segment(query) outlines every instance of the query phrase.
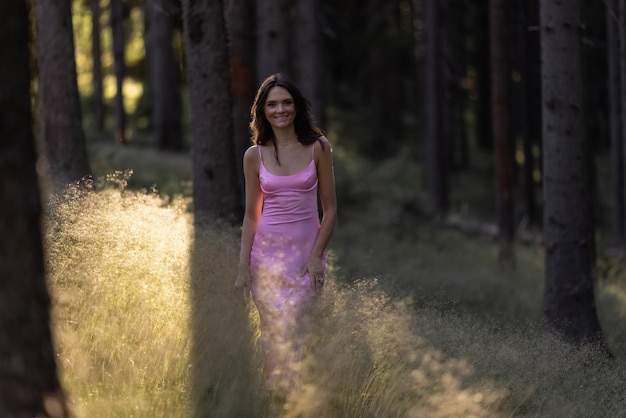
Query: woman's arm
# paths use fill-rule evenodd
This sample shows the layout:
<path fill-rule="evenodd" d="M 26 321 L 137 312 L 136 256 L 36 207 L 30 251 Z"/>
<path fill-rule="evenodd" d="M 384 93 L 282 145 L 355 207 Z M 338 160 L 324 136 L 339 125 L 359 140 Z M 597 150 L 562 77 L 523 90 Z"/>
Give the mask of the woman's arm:
<path fill-rule="evenodd" d="M 337 218 L 337 205 L 333 169 L 332 156 L 332 152 L 330 144 L 326 138 L 322 136 L 322 141 L 324 141 L 324 147 L 318 142 L 314 143 L 315 151 L 315 160 L 318 178 L 318 187 L 323 213 L 319 231 L 316 239 L 309 259 L 303 270 L 303 274 L 309 274 L 311 285 L 314 289 L 320 290 L 323 286 L 324 282 L 324 273 L 323 256 L 324 252 L 333 232 Z"/>
<path fill-rule="evenodd" d="M 314 143 L 315 151 L 319 193 L 323 214 L 320 227 L 317 238 L 314 244 L 311 257 L 321 258 L 332 235 L 337 219 L 337 206 L 333 167 L 331 146 L 328 140 L 324 137 L 321 138 L 324 143 L 323 149 L 319 142 Z"/>
<path fill-rule="evenodd" d="M 235 284 L 235 290 L 242 292 L 249 286 L 250 278 L 249 264 L 250 262 L 250 254 L 254 237 L 261 214 L 263 200 L 259 180 L 259 168 L 260 162 L 257 147 L 252 145 L 245 153 L 243 159 L 243 165 L 245 181 L 245 212 L 242 227 L 238 274 Z"/>

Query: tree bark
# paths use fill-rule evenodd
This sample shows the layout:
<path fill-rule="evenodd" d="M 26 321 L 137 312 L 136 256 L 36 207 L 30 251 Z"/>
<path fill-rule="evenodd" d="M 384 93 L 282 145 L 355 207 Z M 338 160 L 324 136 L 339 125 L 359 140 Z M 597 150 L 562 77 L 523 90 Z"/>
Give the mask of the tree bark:
<path fill-rule="evenodd" d="M 254 3 L 250 0 L 240 0 L 227 3 L 229 7 L 226 11 L 228 31 L 230 39 L 230 66 L 233 102 L 233 127 L 235 147 L 235 161 L 239 181 L 240 195 L 244 197 L 243 155 L 251 143 L 249 127 L 250 117 L 250 109 L 254 99 L 256 78 L 255 63 L 255 16 Z"/>
<path fill-rule="evenodd" d="M 260 82 L 273 73 L 280 72 L 291 77 L 292 73 L 288 51 L 288 0 L 257 0 L 257 81 Z"/>
<path fill-rule="evenodd" d="M 92 46 L 93 68 L 92 72 L 93 76 L 93 86 L 94 92 L 93 97 L 95 121 L 95 126 L 98 131 L 102 132 L 104 128 L 104 116 L 103 93 L 102 65 L 101 58 L 101 31 L 100 18 L 101 14 L 100 5 L 100 0 L 91 0 L 92 24 Z"/>
<path fill-rule="evenodd" d="M 122 144 L 126 142 L 125 129 L 126 131 L 126 114 L 124 104 L 123 86 L 125 74 L 125 45 L 123 23 L 123 18 L 124 12 L 122 0 L 110 0 L 110 25 L 112 33 L 112 44 L 114 60 L 114 70 L 116 81 L 116 93 L 114 101 L 114 110 L 115 120 L 114 137 L 117 142 Z"/>
<path fill-rule="evenodd" d="M 589 168 L 587 158 L 587 146 L 584 136 L 584 122 L 582 102 L 582 77 L 580 57 L 581 40 L 580 31 L 580 0 L 545 0 L 540 3 L 544 160 L 544 202 L 545 286 L 544 292 L 543 315 L 546 327 L 567 341 L 578 344 L 589 343 L 606 347 L 597 315 L 594 292 L 595 260 L 595 243 Z"/>
<path fill-rule="evenodd" d="M 311 101 L 311 109 L 319 127 L 324 128 L 326 124 L 325 115 L 325 110 L 322 86 L 322 74 L 321 69 L 323 64 L 322 60 L 323 56 L 322 52 L 323 46 L 320 24 L 320 7 L 319 0 L 298 0 L 297 6 L 298 20 L 296 35 L 298 56 L 297 55 L 299 85 L 305 97 Z"/>
<path fill-rule="evenodd" d="M 194 208 L 195 214 L 207 213 L 211 216 L 239 222 L 242 212 L 241 202 L 234 158 L 234 147 L 232 121 L 232 103 L 225 21 L 223 5 L 221 1 L 205 0 L 183 0 L 183 13 L 191 102 L 191 122 Z"/>
<path fill-rule="evenodd" d="M 523 145 L 524 157 L 523 174 L 524 214 L 526 226 L 535 226 L 538 222 L 538 214 L 536 194 L 536 183 L 534 177 L 534 172 L 536 168 L 536 159 L 534 153 L 535 147 L 540 148 L 541 140 L 541 93 L 539 69 L 540 65 L 538 7 L 538 0 L 521 0 L 524 26 L 523 28 L 524 58 L 522 65 L 522 87 L 523 93 L 526 97 L 523 124 Z"/>
<path fill-rule="evenodd" d="M 508 72 L 505 40 L 505 0 L 490 0 L 490 35 L 492 95 L 492 104 L 494 145 L 496 190 L 496 212 L 499 242 L 499 253 L 498 258 L 500 262 L 511 265 L 515 264 L 513 247 L 514 233 L 512 163 L 511 153 L 512 149 L 510 134 L 507 89 L 508 84 L 507 77 Z"/>
<path fill-rule="evenodd" d="M 89 167 L 85 137 L 82 125 L 82 114 L 77 84 L 71 11 L 71 0 L 50 1 L 46 0 L 36 0 L 37 57 L 38 61 L 41 121 L 43 126 L 43 138 L 52 188 L 82 179 L 89 174 Z"/>
<path fill-rule="evenodd" d="M 424 164 L 426 171 L 427 188 L 430 198 L 431 209 L 440 212 L 446 211 L 448 207 L 448 190 L 445 166 L 444 145 L 441 123 L 442 94 L 441 63 L 441 44 L 439 0 L 427 0 L 423 2 L 424 14 L 425 47 L 424 64 L 424 100 L 423 104 L 424 114 Z"/>
<path fill-rule="evenodd" d="M 619 157 L 615 156 L 615 160 L 616 169 L 620 170 L 620 174 L 615 177 L 615 187 L 620 187 L 619 191 L 615 190 L 616 198 L 621 198 L 622 203 L 616 205 L 615 209 L 624 211 L 620 215 L 620 220 L 616 222 L 616 227 L 623 228 L 624 238 L 624 244 L 626 245 L 626 206 L 626 162 L 626 128 L 626 77 L 624 76 L 626 69 L 626 29 L 624 26 L 626 23 L 626 0 L 617 0 L 618 49 L 617 58 L 618 73 L 615 78 L 620 77 L 617 85 L 619 93 L 617 97 L 615 97 L 617 109 L 612 109 L 619 112 L 618 122 L 613 121 L 613 123 L 619 123 L 619 127 L 615 126 L 614 129 L 619 129 L 618 134 L 619 138 L 616 143 L 614 153 L 618 153 L 620 148 Z M 622 161 L 617 161 L 618 158 Z"/>
<path fill-rule="evenodd" d="M 0 202 L 0 235 L 5 238 L 0 241 L 0 368 L 0 417 L 60 417 L 69 416 L 58 376 L 50 323 L 50 299 L 45 278 L 42 239 L 40 226 L 41 206 L 36 166 L 37 158 L 33 133 L 30 97 L 29 38 L 28 34 L 29 22 L 26 2 L 9 1 L 0 3 L 0 80 L 11 80 L 0 84 Z"/>
<path fill-rule="evenodd" d="M 177 5 L 170 0 L 151 0 L 144 9 L 148 14 L 149 27 L 148 38 L 150 53 L 148 57 L 150 64 L 149 68 L 150 74 L 152 98 L 152 124 L 157 146 L 160 150 L 179 151 L 183 150 L 181 113 L 180 80 L 179 67 L 172 44 L 174 34 L 173 17 L 176 13 Z"/>
<path fill-rule="evenodd" d="M 608 90 L 609 130 L 611 150 L 612 196 L 612 234 L 615 245 L 622 249 L 626 243 L 625 201 L 624 166 L 624 145 L 622 141 L 622 126 L 621 107 L 622 103 L 621 92 L 622 77 L 620 68 L 621 62 L 620 55 L 620 25 L 618 21 L 620 13 L 619 0 L 608 0 L 606 8 L 607 59 L 608 75 L 607 86 Z"/>
<path fill-rule="evenodd" d="M 489 19 L 488 2 L 481 2 L 477 16 L 477 20 L 475 28 L 477 32 L 477 58 L 476 62 L 478 98 L 476 115 L 477 123 L 477 143 L 482 150 L 492 150 L 493 146 L 491 92 L 491 88 L 492 84 L 490 78 L 491 74 L 490 67 L 490 51 L 489 30 L 490 26 Z"/>

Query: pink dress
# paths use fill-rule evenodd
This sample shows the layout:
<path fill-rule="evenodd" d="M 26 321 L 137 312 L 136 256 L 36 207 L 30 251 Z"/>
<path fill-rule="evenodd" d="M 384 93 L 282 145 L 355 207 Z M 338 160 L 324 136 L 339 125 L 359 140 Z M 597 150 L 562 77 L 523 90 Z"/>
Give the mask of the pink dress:
<path fill-rule="evenodd" d="M 260 186 L 263 196 L 263 210 L 252 245 L 250 261 L 252 295 L 260 317 L 261 342 L 264 356 L 266 380 L 269 389 L 288 389 L 296 386 L 303 342 L 306 335 L 309 314 L 317 296 L 308 275 L 302 275 L 302 271 L 310 256 L 320 226 L 317 199 L 318 179 L 313 156 L 307 168 L 293 175 L 282 176 L 271 174 L 264 165 L 262 155 L 259 174 Z"/>

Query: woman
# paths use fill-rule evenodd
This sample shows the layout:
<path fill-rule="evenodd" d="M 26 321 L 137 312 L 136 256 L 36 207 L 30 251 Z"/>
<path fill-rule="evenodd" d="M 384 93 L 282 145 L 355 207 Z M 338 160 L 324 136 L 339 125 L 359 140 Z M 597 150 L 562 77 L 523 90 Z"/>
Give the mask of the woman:
<path fill-rule="evenodd" d="M 251 111 L 251 128 L 253 144 L 245 153 L 243 159 L 246 193 L 239 268 L 235 289 L 243 294 L 249 289 L 260 316 L 261 339 L 267 388 L 274 395 L 283 396 L 297 385 L 298 367 L 309 315 L 317 296 L 323 287 L 325 278 L 325 251 L 336 222 L 337 210 L 330 143 L 315 124 L 310 113 L 310 105 L 295 85 L 280 74 L 273 74 L 263 81 L 256 95 Z M 321 223 L 318 209 L 318 192 L 322 209 Z"/>

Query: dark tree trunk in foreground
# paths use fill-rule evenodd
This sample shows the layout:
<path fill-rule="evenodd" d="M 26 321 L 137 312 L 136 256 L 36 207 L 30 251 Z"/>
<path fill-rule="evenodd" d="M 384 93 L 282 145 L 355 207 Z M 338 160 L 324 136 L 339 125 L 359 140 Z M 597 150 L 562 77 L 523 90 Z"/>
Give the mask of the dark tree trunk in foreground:
<path fill-rule="evenodd" d="M 620 26 L 618 22 L 620 0 L 608 0 L 606 7 L 607 58 L 608 76 L 607 84 L 608 90 L 609 131 L 611 148 L 612 200 L 612 234 L 615 246 L 623 248 L 626 243 L 625 204 L 624 161 L 624 145 L 622 141 L 622 127 L 621 106 L 622 102 L 621 89 L 622 80 L 620 67 L 621 63 L 620 54 Z"/>
<path fill-rule="evenodd" d="M 179 151 L 183 149 L 181 114 L 181 100 L 179 88 L 180 82 L 179 67 L 172 44 L 174 35 L 174 27 L 173 16 L 178 14 L 175 10 L 179 7 L 170 0 L 150 0 L 144 9 L 148 15 L 149 26 L 148 39 L 149 45 L 150 76 L 152 96 L 152 124 L 158 148 L 162 150 Z"/>
<path fill-rule="evenodd" d="M 110 24 L 112 35 L 112 44 L 114 60 L 114 72 L 116 80 L 116 94 L 114 102 L 114 111 L 115 119 L 114 138 L 119 143 L 125 143 L 126 115 L 124 105 L 123 85 L 125 74 L 125 54 L 123 22 L 124 8 L 122 0 L 110 0 Z"/>
<path fill-rule="evenodd" d="M 448 209 L 448 194 L 444 150 L 444 141 L 441 124 L 442 118 L 441 114 L 442 106 L 442 67 L 440 21 L 439 0 L 427 0 L 423 4 L 424 14 L 425 51 L 424 56 L 424 96 L 423 100 L 424 118 L 424 165 L 426 169 L 427 188 L 429 193 L 431 209 L 442 212 Z"/>
<path fill-rule="evenodd" d="M 619 77 L 618 84 L 619 94 L 616 98 L 618 109 L 611 109 L 611 112 L 615 111 L 619 111 L 619 144 L 615 144 L 616 150 L 612 150 L 613 153 L 617 153 L 617 149 L 621 148 L 621 153 L 619 157 L 612 157 L 621 160 L 616 162 L 616 166 L 621 166 L 620 175 L 616 175 L 616 180 L 618 184 L 621 182 L 621 190 L 616 192 L 616 198 L 622 198 L 622 204 L 615 207 L 618 211 L 622 205 L 623 212 L 621 220 L 615 223 L 619 228 L 623 222 L 624 234 L 624 239 L 626 242 L 626 219 L 622 218 L 626 215 L 626 138 L 626 76 L 624 72 L 626 69 L 626 27 L 626 0 L 618 0 L 617 9 L 618 41 L 618 57 L 617 70 L 619 74 L 616 78 Z"/>
<path fill-rule="evenodd" d="M 545 0 L 540 3 L 544 160 L 544 215 L 545 281 L 543 315 L 546 327 L 569 342 L 580 344 L 589 343 L 605 346 L 597 314 L 594 293 L 595 259 L 595 245 L 589 170 L 584 132 L 584 121 L 582 103 L 582 76 L 580 58 L 581 37 L 580 0 Z"/>
<path fill-rule="evenodd" d="M 320 19 L 320 7 L 319 0 L 298 0 L 297 6 L 298 22 L 296 34 L 298 57 L 297 55 L 299 85 L 303 93 L 311 102 L 312 108 L 312 112 L 319 126 L 324 128 L 326 123 L 325 118 L 325 113 L 322 89 L 322 76 L 321 72 L 322 64 L 322 43 Z"/>
<path fill-rule="evenodd" d="M 40 226 L 41 208 L 36 166 L 35 140 L 33 136 L 30 97 L 29 42 L 28 35 L 29 23 L 26 2 L 8 1 L 0 3 L 0 80 L 11 80 L 0 84 L 0 202 L 0 234 L 3 238 L 0 242 L 0 369 L 0 417 L 63 417 L 68 415 L 62 390 L 57 375 L 57 367 L 50 326 L 50 299 L 45 278 L 42 241 Z"/>
<path fill-rule="evenodd" d="M 45 151 L 49 166 L 49 171 L 55 184 L 61 185 L 78 180 L 89 174 L 89 167 L 84 133 L 82 125 L 82 115 L 77 84 L 70 0 L 36 0 L 37 49 L 41 118 Z M 3 79 L 5 83 L 10 79 Z"/>
<path fill-rule="evenodd" d="M 230 66 L 233 102 L 233 131 L 235 147 L 235 162 L 237 170 L 241 197 L 244 195 L 243 156 L 246 150 L 251 144 L 251 140 L 249 128 L 250 116 L 250 109 L 253 101 L 256 88 L 255 53 L 255 12 L 253 0 L 241 0 L 229 2 L 229 7 L 226 11 L 228 31 L 230 38 Z"/>
<path fill-rule="evenodd" d="M 506 57 L 505 32 L 506 24 L 505 11 L 507 6 L 505 0 L 490 0 L 490 35 L 492 95 L 492 103 L 496 188 L 496 213 L 498 229 L 499 249 L 499 261 L 511 265 L 515 265 L 513 248 L 514 232 L 513 199 L 511 144 L 509 121 L 507 91 L 508 68 Z"/>
<path fill-rule="evenodd" d="M 257 80 L 261 81 L 271 74 L 278 72 L 291 76 L 291 69 L 289 57 L 288 40 L 288 4 L 287 0 L 257 0 Z"/>
<path fill-rule="evenodd" d="M 224 9 L 221 1 L 205 0 L 183 0 L 184 26 L 191 100 L 191 122 L 194 208 L 196 214 L 207 213 L 212 216 L 231 220 L 240 219 L 242 209 L 234 158 L 234 148 L 232 122 L 232 104 Z"/>
<path fill-rule="evenodd" d="M 94 92 L 93 97 L 95 121 L 95 126 L 98 131 L 102 131 L 104 128 L 104 116 L 103 93 L 102 65 L 101 58 L 101 31 L 100 18 L 101 14 L 100 7 L 100 0 L 91 0 L 92 24 L 92 46 L 93 68 L 92 74 L 93 76 L 93 84 Z"/>

